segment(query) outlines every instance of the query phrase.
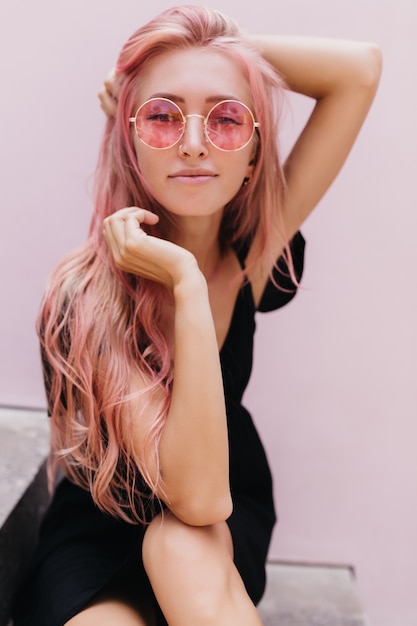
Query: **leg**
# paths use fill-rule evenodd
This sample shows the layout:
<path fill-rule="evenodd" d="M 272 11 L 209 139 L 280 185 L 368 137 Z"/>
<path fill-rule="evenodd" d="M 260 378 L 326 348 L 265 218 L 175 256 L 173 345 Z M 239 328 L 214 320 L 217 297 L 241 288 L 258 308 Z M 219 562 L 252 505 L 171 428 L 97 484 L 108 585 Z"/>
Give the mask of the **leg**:
<path fill-rule="evenodd" d="M 226 523 L 205 527 L 193 527 L 182 523 L 170 513 L 165 513 L 162 520 L 159 516 L 153 520 L 146 532 L 143 547 L 143 561 L 155 595 L 170 626 L 261 626 L 260 618 L 247 593 L 241 578 L 233 562 L 233 550 L 231 536 Z"/>
<path fill-rule="evenodd" d="M 138 573 L 137 564 L 140 558 L 139 552 L 136 559 L 132 557 L 117 574 L 112 578 L 87 607 L 67 622 L 65 626 L 156 626 L 155 613 L 155 598 L 142 566 L 142 572 Z"/>
<path fill-rule="evenodd" d="M 67 622 L 65 626 L 149 626 L 153 626 L 153 622 L 145 621 L 135 608 L 116 599 L 100 599 L 82 611 Z"/>

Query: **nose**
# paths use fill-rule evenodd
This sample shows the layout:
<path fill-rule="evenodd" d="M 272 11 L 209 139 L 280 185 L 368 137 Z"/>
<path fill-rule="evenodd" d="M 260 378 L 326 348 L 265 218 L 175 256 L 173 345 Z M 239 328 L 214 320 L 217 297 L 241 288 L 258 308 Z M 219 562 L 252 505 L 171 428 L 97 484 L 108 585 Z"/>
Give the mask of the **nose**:
<path fill-rule="evenodd" d="M 182 156 L 204 156 L 208 154 L 208 140 L 204 125 L 204 116 L 196 114 L 185 115 L 186 121 L 184 132 L 180 142 L 180 152 Z"/>

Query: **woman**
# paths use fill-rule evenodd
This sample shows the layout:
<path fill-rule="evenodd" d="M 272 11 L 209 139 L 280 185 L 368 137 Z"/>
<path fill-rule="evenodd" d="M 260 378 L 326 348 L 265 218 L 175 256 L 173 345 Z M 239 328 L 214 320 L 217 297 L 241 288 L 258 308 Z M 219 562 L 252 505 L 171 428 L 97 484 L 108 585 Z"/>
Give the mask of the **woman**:
<path fill-rule="evenodd" d="M 298 229 L 336 177 L 363 123 L 378 85 L 381 63 L 379 48 L 367 43 L 279 37 L 244 38 L 230 19 L 202 7 L 185 6 L 168 10 L 136 32 L 124 46 L 117 64 L 117 81 L 109 82 L 101 100 L 109 114 L 98 166 L 94 213 L 88 242 L 60 263 L 46 292 L 38 320 L 51 422 L 51 471 L 60 466 L 67 476 L 59 483 L 43 526 L 29 581 L 16 602 L 14 626 L 177 625 L 255 626 L 262 623 L 255 607 L 264 591 L 266 558 L 275 516 L 269 467 L 252 419 L 240 402 L 250 375 L 255 312 L 276 309 L 291 301 L 302 274 L 304 241 Z M 280 163 L 277 145 L 277 116 L 284 86 L 315 99 L 315 109 L 284 164 Z"/>

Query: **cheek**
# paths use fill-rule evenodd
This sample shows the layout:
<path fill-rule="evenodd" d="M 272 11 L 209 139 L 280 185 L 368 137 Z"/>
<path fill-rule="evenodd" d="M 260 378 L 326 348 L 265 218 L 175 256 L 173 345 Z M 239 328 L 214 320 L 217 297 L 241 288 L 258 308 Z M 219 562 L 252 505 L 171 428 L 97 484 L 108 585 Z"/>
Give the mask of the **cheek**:
<path fill-rule="evenodd" d="M 140 141 L 136 136 L 133 143 L 136 156 L 136 160 L 140 171 L 143 172 L 146 170 L 146 164 L 149 159 L 150 158 L 146 158 L 146 149 L 144 145 Z"/>
<path fill-rule="evenodd" d="M 140 181 L 147 195 L 158 200 L 156 192 L 160 187 L 160 183 L 158 183 L 158 170 L 159 172 L 158 164 L 154 162 L 153 158 L 155 155 L 151 154 L 147 154 L 148 149 L 138 141 L 134 141 L 134 148 L 136 155 L 136 161 L 138 169 L 140 173 Z"/>
<path fill-rule="evenodd" d="M 254 154 L 252 147 L 249 151 L 245 149 L 245 154 L 236 154 L 234 159 L 229 161 L 228 168 L 231 179 L 234 179 L 235 183 L 241 185 L 244 178 L 251 175 L 252 168 L 251 164 Z"/>
<path fill-rule="evenodd" d="M 145 184 L 152 184 L 152 181 L 156 181 L 162 174 L 164 166 L 164 162 L 163 155 L 159 152 L 145 146 L 138 141 L 135 145 L 136 159 L 138 166 L 138 168 L 142 176 L 142 182 Z"/>
<path fill-rule="evenodd" d="M 245 178 L 248 174 L 248 161 L 245 159 L 234 159 L 227 162 L 222 169 L 222 174 L 220 180 L 219 192 L 221 193 L 221 200 L 224 205 L 231 201 L 238 193 L 241 189 Z"/>

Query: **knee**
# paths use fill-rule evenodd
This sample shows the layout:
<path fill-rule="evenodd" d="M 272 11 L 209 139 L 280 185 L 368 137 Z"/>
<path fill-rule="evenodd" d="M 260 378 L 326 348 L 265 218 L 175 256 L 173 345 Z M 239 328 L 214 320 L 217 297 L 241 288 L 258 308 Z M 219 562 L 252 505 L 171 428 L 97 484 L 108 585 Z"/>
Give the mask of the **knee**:
<path fill-rule="evenodd" d="M 210 615 L 218 610 L 230 586 L 230 580 L 234 566 L 231 551 L 231 540 L 227 525 L 201 526 L 196 527 L 186 525 L 169 513 L 154 519 L 146 531 L 143 546 L 143 563 L 158 600 L 169 605 L 171 601 L 191 603 L 198 615 Z M 184 592 L 186 597 L 181 597 Z"/>
<path fill-rule="evenodd" d="M 143 544 L 143 560 L 146 571 L 155 565 L 166 567 L 172 564 L 176 565 L 180 562 L 193 561 L 197 563 L 206 556 L 221 539 L 221 532 L 217 525 L 209 526 L 191 526 L 182 522 L 169 512 L 162 515 L 158 515 L 151 523 L 146 531 Z"/>

